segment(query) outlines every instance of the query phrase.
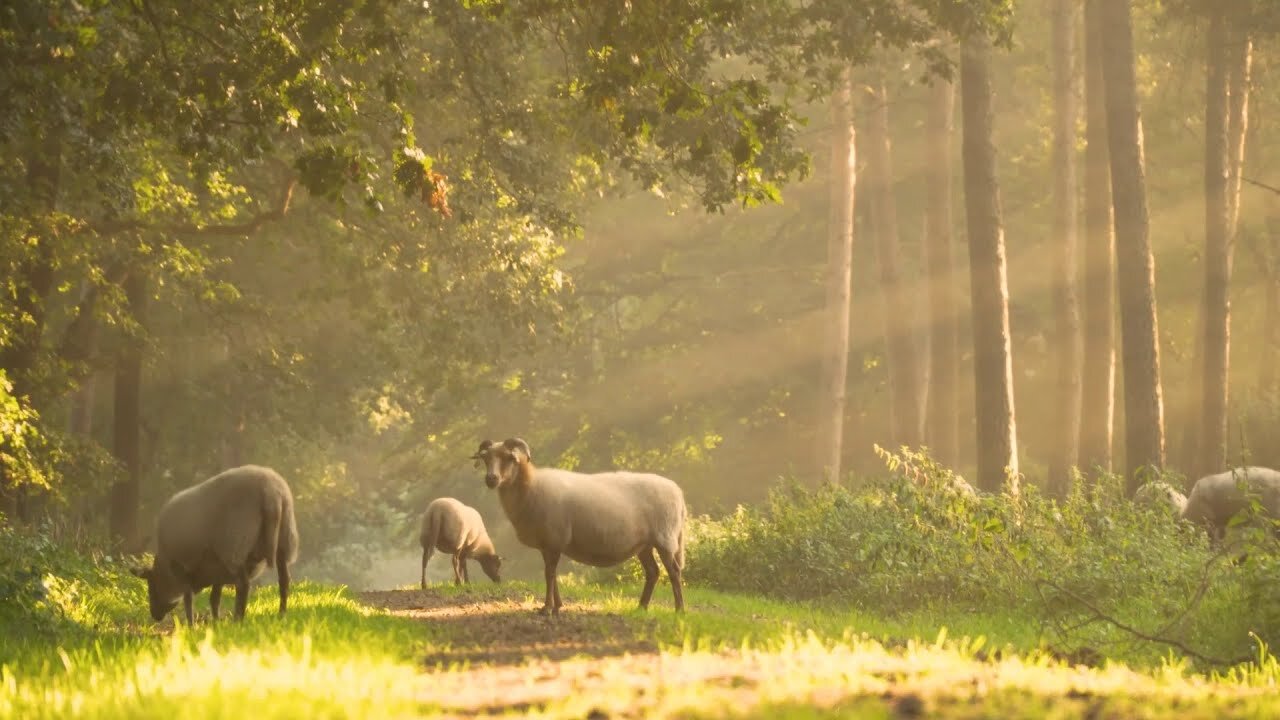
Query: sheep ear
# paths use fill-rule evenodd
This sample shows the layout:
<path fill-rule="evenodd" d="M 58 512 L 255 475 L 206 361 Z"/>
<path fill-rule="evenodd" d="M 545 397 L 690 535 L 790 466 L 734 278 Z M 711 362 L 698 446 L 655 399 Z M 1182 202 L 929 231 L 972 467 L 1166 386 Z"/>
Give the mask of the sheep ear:
<path fill-rule="evenodd" d="M 523 454 L 526 461 L 532 461 L 532 457 L 530 448 L 527 442 L 520 438 L 509 438 L 502 443 L 508 450 L 518 450 Z"/>
<path fill-rule="evenodd" d="M 469 459 L 477 460 L 481 460 L 484 453 L 496 444 L 492 440 L 486 439 L 480 443 L 477 452 Z"/>
<path fill-rule="evenodd" d="M 130 572 L 136 576 L 145 579 L 149 578 L 152 572 L 151 568 L 135 566 L 135 567 L 130 568 Z"/>

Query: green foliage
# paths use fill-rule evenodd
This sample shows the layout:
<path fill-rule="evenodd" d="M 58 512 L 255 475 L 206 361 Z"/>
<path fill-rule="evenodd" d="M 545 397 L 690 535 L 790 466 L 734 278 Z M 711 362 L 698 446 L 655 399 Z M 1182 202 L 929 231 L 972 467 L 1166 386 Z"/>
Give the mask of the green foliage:
<path fill-rule="evenodd" d="M 1139 507 L 1122 499 L 1121 481 L 1108 475 L 1089 485 L 1078 483 L 1062 504 L 1041 497 L 1033 486 L 1016 499 L 1005 495 L 975 498 L 951 491 L 957 478 L 922 455 L 906 451 L 889 458 L 900 470 L 892 479 L 872 482 L 855 489 L 832 484 L 811 491 L 793 483 L 774 489 L 765 508 L 741 508 L 721 520 L 702 519 L 695 523 L 687 577 L 693 582 L 724 589 L 804 600 L 835 598 L 866 608 L 976 610 L 1010 612 L 1039 618 L 1058 643 L 1073 646 L 1116 641 L 1101 615 L 1142 629 L 1148 634 L 1181 642 L 1211 657 L 1233 659 L 1248 651 L 1251 633 L 1271 643 L 1280 631 L 1276 618 L 1280 604 L 1263 590 L 1278 580 L 1273 541 L 1259 535 L 1245 563 L 1232 566 L 1224 554 L 1210 549 L 1202 531 L 1179 523 L 1166 512 Z"/>

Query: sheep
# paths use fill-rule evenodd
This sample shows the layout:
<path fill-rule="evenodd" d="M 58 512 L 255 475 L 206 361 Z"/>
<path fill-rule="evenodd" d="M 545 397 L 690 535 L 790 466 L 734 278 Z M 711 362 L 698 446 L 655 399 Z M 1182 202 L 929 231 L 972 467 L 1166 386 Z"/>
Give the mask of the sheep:
<path fill-rule="evenodd" d="M 488 577 L 495 582 L 500 582 L 501 561 L 487 532 L 480 514 L 474 509 L 453 498 L 438 498 L 430 503 L 423 515 L 420 537 L 420 542 L 423 549 L 421 568 L 421 589 L 427 588 L 426 572 L 427 564 L 434 549 L 452 555 L 455 584 L 469 583 L 466 560 L 473 558 L 477 560 Z"/>
<path fill-rule="evenodd" d="M 1181 518 L 1187 503 L 1187 497 L 1165 481 L 1156 480 L 1147 483 L 1138 488 L 1134 495 L 1134 501 L 1138 504 L 1154 508 L 1164 507 Z"/>
<path fill-rule="evenodd" d="M 159 511 L 156 523 L 156 553 L 152 567 L 134 569 L 134 573 L 147 581 L 151 615 L 159 623 L 182 598 L 187 625 L 193 625 L 193 595 L 209 586 L 212 619 L 218 620 L 222 586 L 235 585 L 235 620 L 243 619 L 252 581 L 271 565 L 277 570 L 280 597 L 279 614 L 286 613 L 290 577 L 288 567 L 296 558 L 299 542 L 291 490 L 283 478 L 270 468 L 248 465 L 227 470 L 172 496 Z"/>
<path fill-rule="evenodd" d="M 1181 518 L 1206 526 L 1214 539 L 1223 539 L 1229 519 L 1248 506 L 1252 497 L 1256 497 L 1260 503 L 1263 514 L 1271 518 L 1280 518 L 1280 472 L 1266 467 L 1249 466 L 1202 477 L 1196 482 L 1182 507 Z"/>
<path fill-rule="evenodd" d="M 539 613 L 557 615 L 562 606 L 556 572 L 561 555 L 595 567 L 611 567 L 635 556 L 644 570 L 645 582 L 638 606 L 646 610 L 660 573 L 653 553 L 655 549 L 671 581 L 676 611 L 684 611 L 681 577 L 685 558 L 685 529 L 687 510 L 681 488 L 670 479 L 654 474 L 619 472 L 590 474 L 534 467 L 529 446 L 523 439 L 511 438 L 499 444 L 485 439 L 472 459 L 486 468 L 485 484 L 496 490 L 505 513 L 514 528 L 518 539 L 525 545 L 540 551 L 544 560 L 545 602 Z"/>

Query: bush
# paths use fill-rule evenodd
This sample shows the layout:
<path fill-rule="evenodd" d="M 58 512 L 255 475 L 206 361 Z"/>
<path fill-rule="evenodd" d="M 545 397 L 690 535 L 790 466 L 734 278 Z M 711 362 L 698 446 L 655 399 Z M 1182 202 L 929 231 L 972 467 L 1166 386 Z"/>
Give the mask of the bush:
<path fill-rule="evenodd" d="M 1210 548 L 1204 533 L 1161 510 L 1141 507 L 1123 499 L 1121 478 L 1106 475 L 1090 483 L 1079 482 L 1061 503 L 1044 497 L 1031 485 L 1018 496 L 971 496 L 955 489 L 964 482 L 923 454 L 905 452 L 884 455 L 893 475 L 852 487 L 831 484 L 808 490 L 793 481 L 773 490 L 764 508 L 739 507 L 729 516 L 716 520 L 701 516 L 692 523 L 687 576 L 690 582 L 731 591 L 759 593 L 792 600 L 836 599 L 881 613 L 938 608 L 955 611 L 1012 612 L 1037 618 L 1058 642 L 1077 644 L 1115 639 L 1117 623 L 1146 630 L 1182 645 L 1208 647 L 1233 657 L 1250 651 L 1250 631 L 1272 644 L 1280 637 L 1280 599 L 1274 591 L 1280 576 L 1273 548 L 1251 550 L 1241 564 Z M 1275 542 L 1257 533 L 1255 545 Z"/>

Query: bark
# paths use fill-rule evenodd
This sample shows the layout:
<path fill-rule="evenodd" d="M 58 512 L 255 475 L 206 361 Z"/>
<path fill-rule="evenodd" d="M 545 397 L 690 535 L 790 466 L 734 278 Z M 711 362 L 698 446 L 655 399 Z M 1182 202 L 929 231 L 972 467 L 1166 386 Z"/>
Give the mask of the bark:
<path fill-rule="evenodd" d="M 1116 241 L 1117 274 L 1125 280 L 1119 284 L 1124 400 L 1127 491 L 1131 496 L 1141 481 L 1140 471 L 1146 468 L 1162 469 L 1164 465 L 1164 432 L 1155 290 L 1155 267 L 1150 243 L 1141 124 L 1137 90 L 1130 0 L 1109 0 L 1101 3 L 1102 53 Z"/>
<path fill-rule="evenodd" d="M 963 42 L 961 57 L 961 98 L 963 125 L 962 157 L 964 169 L 964 190 L 969 247 L 973 324 L 977 443 L 977 478 L 980 488 L 988 492 L 999 492 L 1009 476 L 1011 492 L 1016 492 L 1018 470 L 1008 305 L 1007 270 L 993 136 L 993 98 L 989 68 L 990 43 L 983 37 L 972 37 Z"/>
<path fill-rule="evenodd" d="M 831 100 L 832 133 L 831 146 L 830 210 L 828 232 L 827 311 L 826 351 L 824 355 L 824 377 L 820 416 L 825 425 L 820 434 L 823 476 L 832 482 L 840 478 L 843 443 L 843 426 L 846 402 L 847 370 L 850 335 L 851 274 L 852 266 L 855 171 L 855 131 L 853 126 L 849 79 L 846 74 Z"/>
<path fill-rule="evenodd" d="M 1220 10 L 1211 18 L 1207 47 L 1205 112 L 1205 155 L 1204 178 L 1205 220 L 1205 269 L 1201 315 L 1201 340 L 1202 374 L 1200 379 L 1201 401 L 1198 415 L 1199 427 L 1198 457 L 1192 468 L 1197 476 L 1219 472 L 1226 464 L 1227 395 L 1228 390 L 1230 326 L 1229 287 L 1231 272 L 1231 251 L 1228 237 L 1230 221 L 1227 200 L 1228 179 L 1229 29 L 1225 14 Z"/>
<path fill-rule="evenodd" d="M 1053 48 L 1055 121 L 1053 145 L 1056 265 L 1053 297 L 1057 341 L 1056 440 L 1049 466 L 1049 490 L 1052 495 L 1065 498 L 1072 468 L 1078 464 L 1082 404 L 1081 325 L 1076 279 L 1078 270 L 1076 146 L 1078 110 L 1075 89 L 1076 24 L 1075 0 L 1053 0 Z"/>
<path fill-rule="evenodd" d="M 1252 42 L 1246 31 L 1233 26 L 1229 38 L 1229 86 L 1230 100 L 1228 122 L 1228 187 L 1227 192 L 1228 236 L 1233 242 L 1237 239 L 1247 131 L 1252 62 Z"/>
<path fill-rule="evenodd" d="M 1111 470 L 1115 415 L 1115 269 L 1112 207 L 1105 99 L 1101 59 L 1100 5 L 1105 0 L 1086 0 L 1084 13 L 1086 30 L 1085 67 L 1086 102 L 1085 208 L 1084 339 L 1083 377 L 1088 380 L 1082 386 L 1080 452 L 1081 466 L 1087 469 Z"/>
<path fill-rule="evenodd" d="M 928 441 L 936 459 L 953 469 L 959 467 L 959 322 L 962 303 L 958 282 L 952 226 L 951 137 L 953 129 L 954 89 L 952 83 L 938 80 L 931 91 L 926 133 L 928 141 L 927 229 L 925 246 L 931 314 L 930 366 L 931 384 L 928 395 Z"/>
<path fill-rule="evenodd" d="M 884 326 L 887 354 L 887 366 L 891 395 L 891 444 L 918 447 L 921 443 L 922 426 L 919 400 L 921 393 L 917 345 L 914 341 L 915 329 L 912 322 L 916 314 L 902 281 L 900 272 L 901 254 L 896 205 L 893 193 L 893 175 L 887 92 L 883 78 L 878 78 L 868 96 L 866 135 L 866 177 L 871 206 L 872 229 L 876 239 L 876 255 L 884 304 Z"/>
<path fill-rule="evenodd" d="M 113 420 L 114 436 L 114 454 L 122 466 L 125 475 L 111 488 L 110 509 L 110 531 L 118 546 L 128 550 L 138 545 L 138 518 L 141 472 L 141 450 L 140 445 L 143 338 L 126 338 L 117 358 Z M 130 314 L 140 327 L 145 327 L 146 317 L 147 283 L 142 271 L 134 270 L 124 281 L 124 289 Z"/>

